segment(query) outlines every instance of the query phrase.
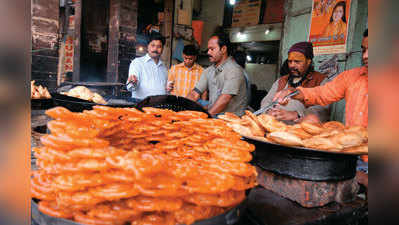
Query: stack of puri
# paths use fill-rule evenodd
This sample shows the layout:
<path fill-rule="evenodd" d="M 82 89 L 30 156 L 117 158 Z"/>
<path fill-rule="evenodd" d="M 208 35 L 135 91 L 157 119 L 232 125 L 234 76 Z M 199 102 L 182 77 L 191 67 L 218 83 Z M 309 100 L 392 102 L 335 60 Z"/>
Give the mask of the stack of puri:
<path fill-rule="evenodd" d="M 296 147 L 303 147 L 318 150 L 352 153 L 355 154 L 368 154 L 368 133 L 367 129 L 361 126 L 347 126 L 337 121 L 330 121 L 323 124 L 319 123 L 302 122 L 294 125 L 288 125 L 283 122 L 279 121 L 272 116 L 267 114 L 263 114 L 256 116 L 249 111 L 247 111 L 241 118 L 231 113 L 227 113 L 218 117 L 227 122 L 228 126 L 241 135 L 247 137 L 262 141 L 280 144 L 281 145 Z"/>

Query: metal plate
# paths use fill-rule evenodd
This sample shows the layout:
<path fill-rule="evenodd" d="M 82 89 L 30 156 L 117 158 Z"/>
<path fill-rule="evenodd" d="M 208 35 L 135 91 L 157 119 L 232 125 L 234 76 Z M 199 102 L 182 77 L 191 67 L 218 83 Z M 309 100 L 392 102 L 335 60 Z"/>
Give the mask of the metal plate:
<path fill-rule="evenodd" d="M 265 170 L 273 172 L 282 175 L 298 179 L 313 181 L 336 181 L 350 179 L 354 178 L 356 174 L 356 164 L 358 157 L 355 155 L 331 153 L 303 148 L 289 147 L 275 144 L 263 141 L 255 140 L 251 138 L 245 138 L 246 141 L 255 145 L 256 149 L 253 153 L 254 157 L 254 161 L 256 165 Z"/>
<path fill-rule="evenodd" d="M 218 216 L 196 222 L 191 225 L 232 225 L 236 224 L 239 220 L 242 214 L 246 208 L 246 199 L 242 203 L 230 210 Z M 70 220 L 59 218 L 53 217 L 45 214 L 41 212 L 38 208 L 37 200 L 31 199 L 31 211 L 32 219 L 37 223 L 41 225 L 83 225 L 81 224 Z M 131 223 L 126 223 L 129 224 Z M 180 224 L 183 225 L 185 224 Z"/>
<path fill-rule="evenodd" d="M 296 149 L 299 151 L 304 151 L 321 152 L 331 154 L 335 154 L 354 155 L 365 155 L 361 153 L 359 153 L 350 152 L 326 150 L 314 149 L 304 147 L 296 146 L 294 147 L 284 146 L 277 143 L 274 143 L 266 141 L 260 138 L 258 138 L 254 136 L 252 137 L 244 135 L 240 135 L 242 136 L 246 139 L 264 143 L 267 144 L 273 145 L 277 145 L 281 147 L 287 148 Z"/>

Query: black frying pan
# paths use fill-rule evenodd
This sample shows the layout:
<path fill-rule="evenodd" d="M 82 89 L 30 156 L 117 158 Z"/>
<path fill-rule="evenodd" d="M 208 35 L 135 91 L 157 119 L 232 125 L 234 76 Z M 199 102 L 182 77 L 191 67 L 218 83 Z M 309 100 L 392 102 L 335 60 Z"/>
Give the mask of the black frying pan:
<path fill-rule="evenodd" d="M 244 200 L 242 203 L 220 215 L 211 218 L 198 221 L 191 225 L 232 225 L 237 223 L 242 215 L 246 208 L 246 204 L 247 200 Z M 36 199 L 32 199 L 31 204 L 32 217 L 34 221 L 41 225 L 82 225 L 74 221 L 50 216 L 43 213 L 38 209 L 38 204 Z"/>
<path fill-rule="evenodd" d="M 137 108 L 141 110 L 144 107 L 153 107 L 158 108 L 169 109 L 177 112 L 180 111 L 190 110 L 193 111 L 197 111 L 205 113 L 210 117 L 212 116 L 199 104 L 186 98 L 173 95 L 158 95 L 156 96 L 150 96 L 146 98 L 137 104 Z"/>
<path fill-rule="evenodd" d="M 62 106 L 74 112 L 81 112 L 84 110 L 90 110 L 96 105 L 102 105 L 97 103 L 96 103 L 78 98 L 72 97 L 65 95 L 57 93 L 51 93 L 52 98 L 54 103 L 54 106 Z M 106 104 L 106 106 L 115 107 L 135 107 L 136 103 L 131 103 L 127 104 Z"/>
<path fill-rule="evenodd" d="M 50 97 L 50 99 L 31 99 L 31 109 L 34 110 L 45 110 L 53 107 L 53 101 Z"/>
<path fill-rule="evenodd" d="M 300 147 L 290 147 L 264 141 L 256 140 L 254 138 L 244 137 L 246 141 L 255 145 L 256 149 L 254 153 L 254 162 L 261 168 L 282 175 L 304 180 L 317 181 L 338 181 L 355 178 L 358 155 L 350 154 L 343 154 L 339 152 L 332 152 L 322 151 Z"/>

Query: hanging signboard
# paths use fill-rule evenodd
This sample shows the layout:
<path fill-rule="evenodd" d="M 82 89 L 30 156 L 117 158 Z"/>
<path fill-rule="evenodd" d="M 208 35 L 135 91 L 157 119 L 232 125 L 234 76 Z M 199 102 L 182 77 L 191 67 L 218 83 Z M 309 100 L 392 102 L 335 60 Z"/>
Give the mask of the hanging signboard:
<path fill-rule="evenodd" d="M 74 50 L 74 29 L 75 25 L 74 20 L 74 16 L 72 15 L 67 19 L 69 19 L 68 24 L 67 31 L 65 35 L 62 40 L 59 52 L 59 59 L 57 77 L 57 85 L 59 85 L 64 82 L 71 80 L 69 79 L 71 78 L 66 75 L 73 73 Z"/>
<path fill-rule="evenodd" d="M 313 43 L 315 55 L 328 54 L 337 54 L 346 52 L 346 45 L 347 41 L 350 16 L 350 12 L 351 0 L 313 0 L 313 4 L 312 11 L 309 41 Z"/>
<path fill-rule="evenodd" d="M 238 27 L 253 26 L 259 24 L 260 13 L 261 5 L 261 0 L 239 0 L 241 1 L 237 1 L 234 7 L 232 22 L 232 27 Z"/>
<path fill-rule="evenodd" d="M 73 64 L 74 46 L 74 40 L 72 35 L 68 35 L 65 42 L 65 56 L 64 67 L 64 71 L 65 73 L 69 72 L 73 72 Z"/>

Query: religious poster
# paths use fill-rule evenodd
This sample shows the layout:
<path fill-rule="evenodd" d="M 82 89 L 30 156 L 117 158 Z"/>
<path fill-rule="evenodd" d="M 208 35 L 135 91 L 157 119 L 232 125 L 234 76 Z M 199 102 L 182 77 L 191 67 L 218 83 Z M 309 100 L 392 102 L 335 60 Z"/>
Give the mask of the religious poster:
<path fill-rule="evenodd" d="M 328 54 L 334 54 L 345 53 L 348 34 L 351 0 L 313 0 L 313 4 L 312 11 L 309 41 L 313 43 L 315 55 Z"/>
<path fill-rule="evenodd" d="M 234 8 L 232 22 L 232 27 L 242 27 L 251 26 L 259 24 L 260 14 L 261 4 L 261 0 L 238 0 L 240 1 L 236 1 Z"/>

